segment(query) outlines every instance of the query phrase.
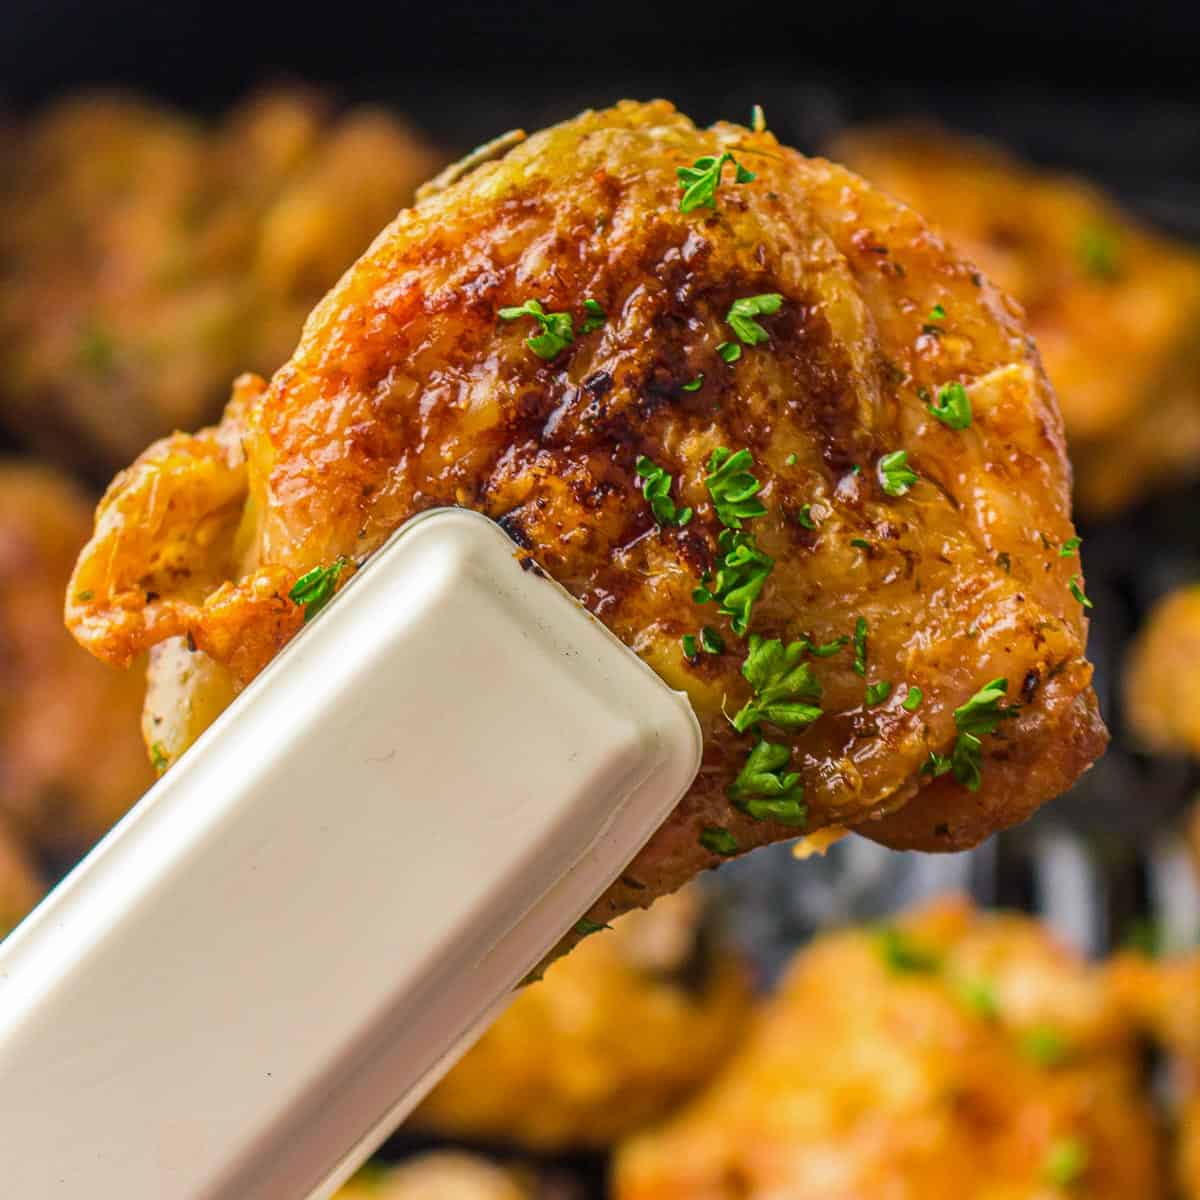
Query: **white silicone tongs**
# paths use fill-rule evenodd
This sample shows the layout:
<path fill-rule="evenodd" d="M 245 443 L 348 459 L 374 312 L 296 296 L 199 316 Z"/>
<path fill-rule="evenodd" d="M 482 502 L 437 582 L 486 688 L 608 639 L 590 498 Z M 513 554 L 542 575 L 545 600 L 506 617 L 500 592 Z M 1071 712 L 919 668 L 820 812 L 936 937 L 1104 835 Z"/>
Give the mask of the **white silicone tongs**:
<path fill-rule="evenodd" d="M 480 515 L 442 509 L 409 522 L 352 580 L 0 949 L 0 1189 L 23 1200 L 290 1200 L 328 1196 L 400 1121 L 503 1005 L 517 984 L 614 880 L 687 789 L 700 765 L 701 733 L 689 705 L 539 570 L 524 570 L 505 534 Z"/>

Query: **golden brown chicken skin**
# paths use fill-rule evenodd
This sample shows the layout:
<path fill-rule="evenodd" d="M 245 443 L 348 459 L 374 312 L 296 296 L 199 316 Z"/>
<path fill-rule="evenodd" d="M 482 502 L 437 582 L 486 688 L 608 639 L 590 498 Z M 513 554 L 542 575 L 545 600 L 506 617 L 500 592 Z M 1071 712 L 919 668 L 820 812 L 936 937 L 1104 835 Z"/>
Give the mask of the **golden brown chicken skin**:
<path fill-rule="evenodd" d="M 308 90 L 281 88 L 253 95 L 211 129 L 136 97 L 95 93 L 71 97 L 36 117 L 18 135 L 12 175 L 0 199 L 0 417 L 48 453 L 89 469 L 120 466 L 153 439 L 176 428 L 192 428 L 216 415 L 237 370 L 272 371 L 289 356 L 309 310 L 439 160 L 398 118 L 365 108 L 336 117 L 327 101 Z"/>
<path fill-rule="evenodd" d="M 135 728 L 143 689 L 142 671 L 107 671 L 79 649 L 62 628 L 62 594 L 75 557 L 90 533 L 90 499 L 65 478 L 51 469 L 0 460 L 0 819 L 7 819 L 18 833 L 50 851 L 69 856 L 89 848 L 152 782 L 154 776 Z"/>
<path fill-rule="evenodd" d="M 706 1091 L 664 1126 L 633 1138 L 619 1150 L 614 1175 L 615 1200 L 783 1200 L 1047 1200 L 1074 1195 L 1099 1200 L 1154 1200 L 1165 1195 L 1153 1116 L 1138 1086 L 1135 1048 L 1101 975 L 1055 944 L 1034 922 L 1021 917 L 975 913 L 966 902 L 940 902 L 885 929 L 854 930 L 821 938 L 798 957 L 776 996 L 766 1002 L 743 1046 Z"/>
<path fill-rule="evenodd" d="M 851 131 L 835 141 L 830 153 L 921 212 L 1023 306 L 1061 404 L 1076 474 L 1076 495 L 1080 508 L 1100 515 L 1130 503 L 1155 486 L 1200 472 L 1200 255 L 1140 225 L 1095 188 L 1075 179 L 1032 168 L 989 143 L 957 136 L 938 128 L 899 125 Z"/>
<path fill-rule="evenodd" d="M 1200 585 L 1193 585 L 1171 592 L 1153 608 L 1130 650 L 1125 682 L 1126 707 L 1131 728 L 1146 746 L 1160 753 L 1185 753 L 1200 757 Z"/>
<path fill-rule="evenodd" d="M 689 795 L 591 915 L 599 921 L 674 889 L 725 853 L 828 826 L 850 826 L 895 846 L 955 850 L 1021 819 L 1067 787 L 1105 745 L 1085 655 L 1086 618 L 1069 585 L 1079 563 L 1059 550 L 1073 535 L 1061 423 L 1034 348 L 1002 297 L 910 211 L 842 169 L 731 124 L 701 132 L 663 101 L 586 114 L 532 137 L 405 210 L 312 314 L 297 352 L 269 383 L 243 377 L 220 427 L 158 443 L 112 483 L 71 586 L 67 620 L 83 645 L 116 665 L 170 639 L 190 638 L 206 665 L 190 673 L 168 649 L 152 716 L 172 760 L 186 747 L 218 678 L 228 692 L 249 682 L 303 623 L 289 592 L 301 574 L 346 560 L 342 581 L 411 515 L 440 504 L 484 511 L 671 685 L 687 692 L 705 732 L 704 764 Z M 754 170 L 754 182 L 735 183 L 730 166 L 713 208 L 682 212 L 676 169 L 727 150 Z M 749 703 L 816 701 L 822 715 L 799 729 L 795 707 L 738 732 L 729 719 Z M 555 353 L 534 319 L 501 315 L 532 300 L 571 318 L 573 340 Z M 969 427 L 952 429 L 928 410 L 961 386 L 973 410 Z M 637 466 L 670 474 L 658 525 Z M 733 305 L 778 295 L 750 330 Z M 934 303 L 949 314 L 945 337 L 922 332 Z M 744 673 L 754 634 L 761 639 L 754 691 Z M 963 740 L 980 705 L 990 713 L 974 746 Z M 680 642 L 712 626 L 711 654 Z M 733 482 L 720 470 L 750 464 Z"/>
<path fill-rule="evenodd" d="M 750 1009 L 749 973 L 730 948 L 705 943 L 700 892 L 693 886 L 658 900 L 651 909 L 631 913 L 585 939 L 567 958 L 552 964 L 540 985 L 525 990 L 449 1073 L 414 1115 L 411 1123 L 451 1137 L 515 1143 L 540 1152 L 582 1147 L 600 1148 L 662 1117 L 711 1074 L 728 1053 Z"/>
<path fill-rule="evenodd" d="M 1200 1200 L 1200 952 L 1176 955 L 1157 962 L 1132 952 L 1117 956 L 1110 968 L 1113 990 L 1130 1019 L 1167 1052 L 1172 1078 L 1172 1090 L 1175 1107 L 1177 1185 L 1184 1200 Z"/>

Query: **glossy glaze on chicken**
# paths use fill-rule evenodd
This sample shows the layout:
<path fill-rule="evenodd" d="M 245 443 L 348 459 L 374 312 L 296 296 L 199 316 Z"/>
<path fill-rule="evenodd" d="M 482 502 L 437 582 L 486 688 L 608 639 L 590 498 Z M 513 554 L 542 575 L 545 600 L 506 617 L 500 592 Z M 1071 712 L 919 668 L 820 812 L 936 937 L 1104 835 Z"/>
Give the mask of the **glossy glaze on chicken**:
<path fill-rule="evenodd" d="M 112 484 L 68 595 L 68 622 L 83 645 L 116 665 L 157 646 L 148 719 L 154 740 L 173 761 L 225 699 L 254 676 L 303 624 L 304 610 L 288 596 L 304 573 L 342 563 L 342 582 L 406 519 L 436 505 L 465 505 L 487 514 L 695 707 L 706 737 L 704 764 L 692 791 L 592 913 L 599 919 L 647 902 L 728 854 L 803 831 L 848 827 L 895 846 L 956 850 L 1022 818 L 1069 786 L 1105 745 L 1090 678 L 1061 421 L 1033 345 L 1004 298 L 909 210 L 836 165 L 802 157 L 766 133 L 724 124 L 702 132 L 662 101 L 585 114 L 473 163 L 399 215 L 312 314 L 295 354 L 270 382 L 242 377 L 220 427 L 157 443 Z M 728 151 L 713 204 L 681 210 L 682 187 Z M 946 314 L 940 335 L 925 332 L 934 307 Z M 742 671 L 753 651 L 761 667 L 753 687 Z"/>

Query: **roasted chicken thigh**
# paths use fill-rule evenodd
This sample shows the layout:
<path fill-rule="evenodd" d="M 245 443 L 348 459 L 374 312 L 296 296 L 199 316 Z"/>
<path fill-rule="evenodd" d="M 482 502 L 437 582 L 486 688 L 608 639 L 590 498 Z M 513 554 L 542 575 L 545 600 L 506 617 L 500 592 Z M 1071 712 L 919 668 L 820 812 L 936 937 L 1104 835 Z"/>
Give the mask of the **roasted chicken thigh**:
<path fill-rule="evenodd" d="M 112 483 L 68 594 L 68 624 L 85 647 L 118 666 L 154 648 L 148 729 L 169 762 L 300 628 L 312 603 L 346 580 L 409 516 L 438 505 L 467 505 L 496 519 L 515 542 L 673 686 L 687 692 L 706 735 L 705 761 L 690 793 L 592 913 L 597 920 L 646 903 L 729 854 L 802 832 L 848 827 L 893 846 L 956 850 L 1020 819 L 1069 786 L 1105 746 L 1085 653 L 1086 627 L 1061 421 L 1034 347 L 1007 300 L 908 209 L 833 163 L 801 157 L 768 134 L 725 123 L 703 132 L 665 102 L 628 103 L 494 146 L 445 174 L 391 224 L 313 312 L 294 356 L 269 382 L 243 376 L 219 427 L 158 442 Z M 924 331 L 932 309 L 945 314 L 938 337 Z"/>

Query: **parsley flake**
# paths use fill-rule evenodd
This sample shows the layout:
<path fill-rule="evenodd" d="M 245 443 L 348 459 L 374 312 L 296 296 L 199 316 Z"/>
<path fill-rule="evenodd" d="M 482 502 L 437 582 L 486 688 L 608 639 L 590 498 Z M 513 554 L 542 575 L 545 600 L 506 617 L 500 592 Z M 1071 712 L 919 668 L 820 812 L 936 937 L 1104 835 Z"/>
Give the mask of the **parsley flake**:
<path fill-rule="evenodd" d="M 978 791 L 981 784 L 982 756 L 982 737 L 995 732 L 1002 720 L 1014 718 L 1019 713 L 1016 706 L 1001 707 L 1001 702 L 1007 691 L 1007 680 L 1002 677 L 993 680 L 961 706 L 954 710 L 954 717 L 958 733 L 951 755 L 947 757 L 931 752 L 922 772 L 938 777 L 952 771 L 958 782 L 971 791 Z"/>
<path fill-rule="evenodd" d="M 853 637 L 854 655 L 853 670 L 861 676 L 865 676 L 867 663 L 867 648 L 868 626 L 866 619 L 860 616 L 857 620 Z"/>
<path fill-rule="evenodd" d="M 754 181 L 755 175 L 738 163 L 731 152 L 726 151 L 719 155 L 701 156 L 689 167 L 677 167 L 676 174 L 683 192 L 679 206 L 679 212 L 688 213 L 702 207 L 716 208 L 716 192 L 721 183 L 723 169 L 726 163 L 732 163 L 735 167 L 734 183 L 743 184 Z"/>
<path fill-rule="evenodd" d="M 904 496 L 920 477 L 907 464 L 907 451 L 899 450 L 882 456 L 878 463 L 878 476 L 884 492 L 894 497 Z"/>
<path fill-rule="evenodd" d="M 700 644 L 705 652 L 714 655 L 723 653 L 725 649 L 725 644 L 719 633 L 712 626 L 704 626 L 701 631 L 700 638 Z"/>
<path fill-rule="evenodd" d="M 635 462 L 637 474 L 644 480 L 643 495 L 648 502 L 657 523 L 661 526 L 687 526 L 694 512 L 690 507 L 678 508 L 669 494 L 674 478 L 643 454 Z"/>
<path fill-rule="evenodd" d="M 1081 580 L 1080 575 L 1076 574 L 1071 577 L 1069 584 L 1070 591 L 1073 597 L 1085 608 L 1090 609 L 1094 607 L 1091 601 L 1084 592 L 1081 585 Z"/>
<path fill-rule="evenodd" d="M 990 981 L 983 979 L 967 979 L 959 982 L 957 989 L 958 995 L 964 1006 L 977 1016 L 988 1021 L 996 1020 L 1001 1012 L 995 987 Z"/>
<path fill-rule="evenodd" d="M 320 612 L 334 595 L 339 578 L 346 565 L 347 560 L 343 556 L 327 567 L 316 567 L 307 572 L 296 581 L 288 593 L 289 599 L 295 603 L 304 607 L 304 623 L 307 623 Z"/>
<path fill-rule="evenodd" d="M 702 830 L 699 839 L 699 844 L 708 851 L 724 857 L 735 855 L 738 851 L 737 841 L 729 831 L 722 827 L 707 826 Z"/>
<path fill-rule="evenodd" d="M 693 590 L 693 598 L 698 604 L 716 600 L 721 614 L 730 617 L 733 630 L 739 636 L 744 636 L 748 627 L 753 606 L 774 566 L 774 560 L 759 548 L 752 535 L 727 529 L 722 531 L 717 543 L 721 554 L 720 565 L 711 587 L 704 585 Z"/>
<path fill-rule="evenodd" d="M 921 688 L 915 685 L 909 685 L 906 690 L 906 694 L 901 706 L 906 712 L 913 712 L 923 703 L 923 692 Z"/>
<path fill-rule="evenodd" d="M 811 503 L 805 503 L 796 514 L 796 521 L 806 529 L 813 530 L 817 530 L 817 525 L 812 518 L 811 513 Z"/>
<path fill-rule="evenodd" d="M 929 413 L 949 428 L 959 430 L 969 427 L 972 422 L 972 409 L 969 395 L 961 382 L 953 381 L 942 386 L 938 391 L 936 403 L 930 403 L 926 406 Z"/>
<path fill-rule="evenodd" d="M 580 334 L 585 335 L 595 331 L 603 326 L 607 319 L 607 314 L 597 301 L 589 298 L 584 300 L 583 307 L 587 314 L 580 325 Z"/>
<path fill-rule="evenodd" d="M 798 458 L 796 453 L 793 452 L 788 454 L 785 460 L 785 465 L 790 466 L 796 465 Z"/>
<path fill-rule="evenodd" d="M 520 306 L 499 309 L 499 319 L 506 321 L 517 320 L 527 316 L 535 319 L 543 331 L 526 339 L 526 343 L 532 351 L 545 361 L 551 360 L 574 341 L 573 321 L 571 315 L 565 312 L 547 314 L 538 300 L 530 299 Z"/>
<path fill-rule="evenodd" d="M 1054 1141 L 1049 1148 L 1043 1167 L 1043 1176 L 1047 1183 L 1060 1188 L 1066 1188 L 1079 1180 L 1086 1171 L 1089 1161 L 1088 1147 L 1076 1137 L 1063 1137 Z"/>
<path fill-rule="evenodd" d="M 717 353 L 725 363 L 731 364 L 739 360 L 742 355 L 742 347 L 738 344 L 734 342 L 722 342 L 717 347 Z"/>
<path fill-rule="evenodd" d="M 750 634 L 748 655 L 742 667 L 742 673 L 753 689 L 754 695 L 730 721 L 738 732 L 744 732 L 764 721 L 784 728 L 803 728 L 822 715 L 823 711 L 817 702 L 821 695 L 821 687 L 808 664 L 802 660 L 808 645 L 804 640 L 794 641 L 785 648 L 780 638 L 764 639 L 758 635 Z"/>
<path fill-rule="evenodd" d="M 696 635 L 688 633 L 681 638 L 681 644 L 684 655 L 688 660 L 695 660 L 698 656 L 698 647 Z"/>
<path fill-rule="evenodd" d="M 870 551 L 872 547 L 871 543 L 866 539 L 859 537 L 852 538 L 849 544 L 853 547 L 866 551 Z"/>
<path fill-rule="evenodd" d="M 838 652 L 848 644 L 850 639 L 846 635 L 834 639 L 827 643 L 820 645 L 815 645 L 809 639 L 804 640 L 806 652 L 815 657 L 822 658 L 830 657 Z"/>
<path fill-rule="evenodd" d="M 152 765 L 157 775 L 161 776 L 167 768 L 170 760 L 162 743 L 156 741 L 149 747 L 149 752 Z"/>
<path fill-rule="evenodd" d="M 893 926 L 887 926 L 880 932 L 878 946 L 885 963 L 890 970 L 900 974 L 937 974 L 941 969 L 941 959 L 937 954 L 919 944 L 908 934 Z"/>
<path fill-rule="evenodd" d="M 1087 226 L 1080 231 L 1077 241 L 1077 253 L 1080 267 L 1085 275 L 1098 280 L 1111 281 L 1120 275 L 1120 243 L 1118 235 L 1106 228 L 1099 226 Z"/>
<path fill-rule="evenodd" d="M 891 693 L 892 685 L 890 681 L 880 681 L 874 684 L 867 685 L 865 693 L 865 702 L 867 707 L 874 707 L 884 702 Z"/>
<path fill-rule="evenodd" d="M 1048 1068 L 1057 1066 L 1065 1061 L 1069 1053 L 1066 1041 L 1062 1034 L 1053 1026 L 1041 1025 L 1030 1029 L 1020 1040 L 1019 1047 L 1022 1054 L 1041 1067 Z"/>
<path fill-rule="evenodd" d="M 691 380 L 682 386 L 682 390 L 689 393 L 698 391 L 702 385 L 704 380 L 704 373 L 700 372 Z"/>
<path fill-rule="evenodd" d="M 581 917 L 573 927 L 573 931 L 581 936 L 587 936 L 604 930 L 608 930 L 613 927 L 608 924 L 595 922 L 586 917 Z"/>
<path fill-rule="evenodd" d="M 705 485 L 710 494 L 719 520 L 728 528 L 741 530 L 743 520 L 765 515 L 768 510 L 756 497 L 761 488 L 761 483 L 748 468 L 754 465 L 751 453 L 745 449 L 734 452 L 722 447 L 713 451 L 709 463 L 709 474 L 705 479 Z"/>
<path fill-rule="evenodd" d="M 1065 541 L 1060 548 L 1059 553 L 1059 557 L 1070 557 L 1076 554 L 1082 542 L 1082 538 L 1078 536 L 1073 536 Z"/>
<path fill-rule="evenodd" d="M 756 820 L 772 820 L 784 825 L 803 828 L 807 823 L 807 810 L 802 801 L 803 789 L 798 773 L 786 771 L 792 753 L 789 746 L 771 743 L 760 738 L 749 754 L 746 763 L 728 789 L 728 794 L 735 806 Z"/>
<path fill-rule="evenodd" d="M 944 307 L 941 303 L 937 303 L 933 307 L 930 312 L 927 319 L 930 322 L 939 322 L 945 320 L 946 314 Z"/>
<path fill-rule="evenodd" d="M 758 316 L 772 315 L 780 311 L 784 298 L 778 293 L 768 293 L 735 300 L 726 316 L 726 321 L 742 343 L 753 346 L 768 341 L 770 337 L 769 333 L 754 319 Z"/>

